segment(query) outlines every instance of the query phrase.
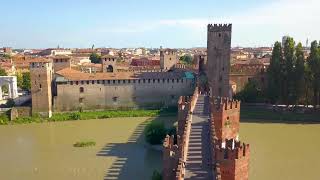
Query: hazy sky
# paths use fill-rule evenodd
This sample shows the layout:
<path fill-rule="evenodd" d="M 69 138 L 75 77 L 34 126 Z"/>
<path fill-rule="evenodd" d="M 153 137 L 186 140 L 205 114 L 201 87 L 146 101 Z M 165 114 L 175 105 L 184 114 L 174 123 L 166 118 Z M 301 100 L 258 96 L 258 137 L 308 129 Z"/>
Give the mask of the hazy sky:
<path fill-rule="evenodd" d="M 275 40 L 281 40 L 282 35 L 289 35 L 305 44 L 307 37 L 311 40 L 320 40 L 320 0 L 191 0 L 162 0 L 158 1 L 152 0 L 26 0 L 0 0 L 0 47 L 7 46 L 18 48 L 29 48 L 62 47 L 77 47 L 86 48 L 95 43 L 95 47 L 157 47 L 161 45 L 165 47 L 185 47 L 206 46 L 206 23 L 233 23 L 233 28 L 232 46 L 270 46 Z"/>

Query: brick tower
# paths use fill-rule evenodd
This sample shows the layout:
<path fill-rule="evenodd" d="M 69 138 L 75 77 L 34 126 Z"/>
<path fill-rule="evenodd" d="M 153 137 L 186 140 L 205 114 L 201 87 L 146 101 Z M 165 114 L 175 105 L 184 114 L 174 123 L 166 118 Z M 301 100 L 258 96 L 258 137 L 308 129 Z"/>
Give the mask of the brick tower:
<path fill-rule="evenodd" d="M 221 143 L 216 143 L 218 144 L 215 149 L 215 155 L 217 164 L 216 165 L 217 176 L 216 180 L 247 180 L 249 179 L 248 175 L 249 169 L 249 162 L 250 150 L 249 145 L 244 143 L 242 145 L 240 141 L 228 140 L 227 139 L 225 147 L 221 147 Z"/>
<path fill-rule="evenodd" d="M 32 113 L 34 114 L 38 114 L 44 117 L 51 117 L 52 115 L 52 90 L 51 86 L 52 82 L 52 77 L 53 71 L 52 62 L 48 60 L 44 59 L 37 59 L 30 63 L 31 88 L 32 104 Z"/>
<path fill-rule="evenodd" d="M 170 70 L 177 62 L 178 61 L 177 54 L 176 50 L 172 49 L 162 49 L 162 47 L 160 47 L 160 68 L 163 70 Z"/>
<path fill-rule="evenodd" d="M 240 115 L 240 101 L 234 100 L 232 100 L 228 98 L 212 98 L 211 103 L 211 115 L 214 125 L 216 138 L 223 141 L 227 139 L 233 139 L 238 140 L 239 133 Z"/>
<path fill-rule="evenodd" d="M 212 96 L 226 97 L 230 97 L 229 79 L 230 61 L 231 46 L 231 42 L 232 24 L 218 24 L 220 25 L 214 24 L 215 25 L 209 24 L 207 31 L 207 54 L 208 58 L 207 63 L 208 67 L 207 72 L 208 80 L 211 93 Z"/>
<path fill-rule="evenodd" d="M 215 178 L 218 180 L 248 180 L 249 172 L 249 164 L 250 150 L 248 144 L 242 144 L 238 141 L 239 137 L 240 113 L 240 101 L 234 100 L 227 98 L 216 97 L 212 97 L 210 102 L 211 110 L 211 131 L 212 157 L 215 161 L 215 169 L 217 177 Z"/>

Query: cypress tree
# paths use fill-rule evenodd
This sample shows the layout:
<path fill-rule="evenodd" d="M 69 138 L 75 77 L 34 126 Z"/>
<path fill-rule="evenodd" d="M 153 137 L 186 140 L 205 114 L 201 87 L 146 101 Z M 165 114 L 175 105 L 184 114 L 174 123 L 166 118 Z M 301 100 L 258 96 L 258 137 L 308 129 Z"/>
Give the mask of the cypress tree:
<path fill-rule="evenodd" d="M 275 42 L 272 53 L 272 56 L 270 60 L 270 65 L 267 71 L 268 84 L 267 93 L 268 97 L 272 104 L 273 103 L 277 103 L 279 100 L 281 93 L 281 89 L 278 87 L 281 87 L 281 81 L 280 83 L 281 76 L 280 78 L 281 67 L 281 63 L 283 60 L 282 54 L 282 50 L 281 43 L 279 42 Z"/>

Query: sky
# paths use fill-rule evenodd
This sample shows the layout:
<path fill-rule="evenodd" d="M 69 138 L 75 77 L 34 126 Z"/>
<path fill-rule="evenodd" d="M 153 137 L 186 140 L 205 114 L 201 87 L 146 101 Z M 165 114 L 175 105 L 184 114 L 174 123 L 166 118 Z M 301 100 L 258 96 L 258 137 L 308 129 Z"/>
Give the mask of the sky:
<path fill-rule="evenodd" d="M 128 47 L 142 47 L 155 48 L 160 46 L 174 48 L 206 47 L 207 23 L 232 23 L 232 46 L 254 47 L 263 46 L 270 46 L 276 41 L 281 41 L 281 37 L 285 35 L 292 36 L 296 41 L 300 41 L 305 45 L 307 40 L 320 40 L 320 14 L 318 10 L 320 6 L 320 0 L 189 0 L 162 0 L 158 1 L 152 0 L 49 0 L 0 0 L 0 47 L 4 46 L 16 48 L 53 48 L 58 46 L 66 48 L 90 48 L 93 44 L 97 47 L 113 47 L 117 48 Z"/>

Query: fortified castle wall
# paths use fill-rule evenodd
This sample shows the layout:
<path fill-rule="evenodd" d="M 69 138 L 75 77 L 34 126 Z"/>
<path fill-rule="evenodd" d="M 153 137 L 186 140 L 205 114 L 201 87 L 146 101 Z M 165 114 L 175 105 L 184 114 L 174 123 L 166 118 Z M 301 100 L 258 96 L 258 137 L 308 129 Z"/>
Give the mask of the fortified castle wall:
<path fill-rule="evenodd" d="M 178 103 L 178 116 L 177 139 L 176 145 L 174 141 L 174 136 L 169 136 L 169 135 L 165 138 L 163 146 L 164 146 L 163 157 L 163 180 L 183 180 L 185 173 L 185 164 L 187 156 L 188 150 L 189 138 L 191 130 L 192 113 L 198 98 L 198 88 L 196 88 L 192 96 L 180 96 Z"/>
<path fill-rule="evenodd" d="M 191 95 L 194 89 L 194 79 L 180 78 L 177 77 L 173 79 L 173 77 L 169 79 L 125 79 L 103 80 L 80 80 L 68 81 L 57 84 L 57 96 L 54 97 L 54 111 L 70 111 L 79 110 L 79 108 L 86 110 L 87 109 L 120 108 L 136 108 L 143 107 L 156 108 L 165 105 L 170 106 L 175 105 L 180 95 Z"/>

